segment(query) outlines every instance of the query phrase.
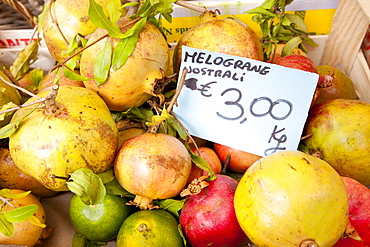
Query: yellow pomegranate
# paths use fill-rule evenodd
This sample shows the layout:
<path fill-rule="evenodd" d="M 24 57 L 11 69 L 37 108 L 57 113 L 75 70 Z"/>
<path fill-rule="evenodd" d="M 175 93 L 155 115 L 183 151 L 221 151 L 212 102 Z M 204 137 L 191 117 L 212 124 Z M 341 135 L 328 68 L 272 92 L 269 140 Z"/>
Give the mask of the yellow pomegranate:
<path fill-rule="evenodd" d="M 47 3 L 45 10 L 46 12 L 43 23 L 43 35 L 48 49 L 52 57 L 59 63 L 69 56 L 62 52 L 67 50 L 69 44 L 76 35 L 87 36 L 94 32 L 98 27 L 94 24 L 93 24 L 88 15 L 89 4 L 89 0 L 54 0 Z M 106 8 L 109 0 L 95 0 L 98 4 L 102 6 L 104 11 L 108 16 L 108 11 Z"/>
<path fill-rule="evenodd" d="M 50 190 L 46 188 L 34 178 L 23 172 L 15 165 L 12 159 L 8 148 L 0 148 L 0 188 L 13 189 L 18 189 L 22 190 L 29 191 L 35 196 L 39 198 L 52 196 L 56 194 L 57 192 Z"/>
<path fill-rule="evenodd" d="M 98 86 L 95 80 L 85 81 L 85 87 L 97 92 L 104 100 L 111 111 L 124 111 L 133 106 L 139 107 L 150 98 L 156 94 L 155 90 L 157 85 L 165 78 L 169 62 L 169 47 L 162 33 L 148 21 L 141 31 L 137 42 L 133 52 L 124 64 L 117 70 L 110 69 L 108 78 L 102 85 Z M 110 42 L 115 48 L 120 39 L 108 37 L 102 40 L 93 45 L 84 51 L 81 56 L 80 73 L 85 77 L 94 79 L 94 66 L 97 55 L 103 48 L 106 42 Z M 92 35 L 87 44 L 87 47 L 101 37 L 107 34 L 107 31 L 103 29 L 97 29 Z M 125 26 L 130 19 L 126 18 L 121 18 L 117 23 L 123 33 L 127 30 L 129 26 Z"/>
<path fill-rule="evenodd" d="M 348 205 L 346 188 L 339 174 L 327 163 L 320 159 L 299 151 L 281 151 L 262 158 L 253 164 L 244 174 L 239 183 L 235 193 L 234 204 L 238 221 L 244 231 L 252 242 L 258 246 L 279 247 L 331 247 L 339 240 L 346 228 L 348 221 Z"/>
<path fill-rule="evenodd" d="M 35 246 L 38 242 L 42 234 L 44 228 L 40 226 L 33 224 L 27 220 L 19 223 L 13 223 L 14 227 L 14 235 L 11 237 L 9 237 L 0 232 L 0 245 L 19 245 L 24 246 L 31 247 Z M 37 205 L 38 209 L 34 215 L 40 222 L 41 224 L 45 224 L 46 220 L 46 215 L 43 206 L 39 200 L 32 194 L 29 194 L 24 197 L 16 198 L 9 202 L 9 204 L 4 204 L 4 207 L 0 211 L 4 212 L 8 212 L 23 206 L 32 205 Z M 13 194 L 19 194 L 27 192 L 23 190 L 13 189 L 9 191 Z"/>
<path fill-rule="evenodd" d="M 257 35 L 250 27 L 240 21 L 232 19 L 219 19 L 208 12 L 207 12 L 203 15 L 201 15 L 201 23 L 184 33 L 180 40 L 176 45 L 173 56 L 173 70 L 176 74 L 179 70 L 182 56 L 182 45 L 194 48 L 231 55 L 249 58 L 261 61 L 263 61 L 263 54 L 261 44 Z"/>
<path fill-rule="evenodd" d="M 332 99 L 320 103 L 314 106 L 309 112 L 302 135 L 309 136 L 302 141 L 311 154 L 321 158 L 331 165 L 340 175 L 353 178 L 360 182 L 366 186 L 370 186 L 370 158 L 368 154 L 370 147 L 370 103 L 364 102 L 359 100 L 341 99 Z"/>
<path fill-rule="evenodd" d="M 30 106 L 19 109 L 14 115 L 11 122 L 21 121 L 17 130 L 9 139 L 9 150 L 14 163 L 23 171 L 36 179 L 47 188 L 57 191 L 68 191 L 66 180 L 71 173 L 80 168 L 88 168 L 97 173 L 103 172 L 111 166 L 117 150 L 118 140 L 118 130 L 110 112 L 105 103 L 96 93 L 83 87 L 65 86 L 60 86 L 56 98 L 56 111 L 49 115 L 44 107 L 39 107 L 28 116 L 21 120 L 34 106 Z M 48 95 L 48 91 L 38 94 L 40 98 Z M 34 102 L 36 98 L 31 98 L 26 103 Z"/>

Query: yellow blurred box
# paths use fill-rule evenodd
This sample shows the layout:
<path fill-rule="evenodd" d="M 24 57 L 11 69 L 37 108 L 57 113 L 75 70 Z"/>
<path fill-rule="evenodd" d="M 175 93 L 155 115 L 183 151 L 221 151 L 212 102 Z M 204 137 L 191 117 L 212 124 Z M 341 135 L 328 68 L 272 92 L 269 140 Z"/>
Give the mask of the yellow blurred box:
<path fill-rule="evenodd" d="M 333 17 L 336 11 L 338 0 L 328 0 L 324 1 L 318 0 L 296 0 L 290 5 L 288 5 L 286 10 L 290 13 L 294 13 L 302 17 L 307 25 L 308 31 L 316 35 L 328 35 L 332 26 Z M 219 18 L 225 18 L 235 16 L 252 28 L 259 36 L 261 33 L 258 24 L 252 21 L 252 15 L 245 12 L 259 5 L 264 1 L 250 0 L 242 0 L 240 1 L 189 1 L 189 3 L 200 6 L 205 6 L 207 10 L 214 10 L 216 9 L 220 11 Z M 200 13 L 177 5 L 175 5 L 173 15 L 172 22 L 170 23 L 165 20 L 162 22 L 165 29 L 165 34 L 169 43 L 176 43 L 181 38 L 182 34 L 194 26 L 198 25 L 200 21 L 199 17 Z"/>

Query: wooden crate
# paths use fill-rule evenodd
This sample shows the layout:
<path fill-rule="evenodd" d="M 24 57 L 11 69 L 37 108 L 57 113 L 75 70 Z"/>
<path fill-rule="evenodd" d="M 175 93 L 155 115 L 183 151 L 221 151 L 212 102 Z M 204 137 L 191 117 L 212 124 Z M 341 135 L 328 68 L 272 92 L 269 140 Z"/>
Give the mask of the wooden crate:
<path fill-rule="evenodd" d="M 339 0 L 337 10 L 334 16 L 334 18 L 331 31 L 327 39 L 326 44 L 321 57 L 320 64 L 333 65 L 344 71 L 353 81 L 355 85 L 357 93 L 360 99 L 366 102 L 370 103 L 370 73 L 369 66 L 362 50 L 361 46 L 370 23 L 370 0 Z"/>

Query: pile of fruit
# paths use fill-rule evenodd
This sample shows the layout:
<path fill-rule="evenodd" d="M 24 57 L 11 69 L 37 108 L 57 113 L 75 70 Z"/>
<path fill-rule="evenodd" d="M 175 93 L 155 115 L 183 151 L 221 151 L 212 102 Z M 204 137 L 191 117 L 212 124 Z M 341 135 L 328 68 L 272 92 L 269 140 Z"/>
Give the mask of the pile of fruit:
<path fill-rule="evenodd" d="M 47 216 L 42 204 L 42 199 L 65 193 L 73 193 L 69 205 L 69 219 L 75 230 L 72 243 L 74 247 L 104 246 L 113 241 L 117 247 L 130 246 L 226 246 L 311 247 L 370 246 L 370 164 L 367 152 L 370 146 L 370 104 L 358 99 L 353 82 L 338 68 L 327 65 L 315 65 L 306 55 L 305 45 L 316 45 L 310 38 L 304 23 L 300 17 L 285 12 L 285 7 L 293 1 L 268 0 L 248 12 L 261 27 L 262 37 L 257 36 L 256 32 L 236 18 L 220 18 L 215 12 L 200 8 L 200 24 L 187 31 L 172 50 L 168 44 L 162 29 L 163 18 L 170 22 L 174 4 L 197 8 L 181 1 L 144 1 L 122 2 L 118 0 L 50 0 L 38 18 L 37 36 L 17 57 L 11 67 L 2 66 L 0 73 L 1 102 L 0 195 L 0 244 L 40 246 L 53 234 L 53 228 L 45 224 Z M 299 150 L 281 150 L 263 157 L 190 135 L 172 111 L 181 90 L 184 77 L 179 77 L 182 49 L 182 45 L 256 60 L 318 74 L 319 78 L 302 135 Z M 31 68 L 37 53 L 40 33 L 57 65 L 46 74 L 41 68 Z"/>

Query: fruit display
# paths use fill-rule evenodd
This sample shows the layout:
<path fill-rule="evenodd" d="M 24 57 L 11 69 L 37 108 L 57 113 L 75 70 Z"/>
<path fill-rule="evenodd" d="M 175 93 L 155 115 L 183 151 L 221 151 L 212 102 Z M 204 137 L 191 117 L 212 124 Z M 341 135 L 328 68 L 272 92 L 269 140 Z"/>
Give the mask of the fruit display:
<path fill-rule="evenodd" d="M 38 247 L 124 247 L 128 246 L 173 247 L 335 247 L 370 246 L 370 161 L 367 152 L 370 147 L 370 103 L 359 99 L 356 85 L 340 66 L 314 63 L 306 46 L 317 46 L 302 17 L 284 10 L 294 1 L 265 0 L 258 6 L 245 12 L 260 28 L 255 30 L 234 15 L 223 15 L 218 11 L 186 1 L 52 0 L 45 4 L 35 29 L 35 39 L 17 56 L 13 66 L 0 66 L 0 202 L 0 245 Z M 277 147 L 269 147 L 263 154 L 236 148 L 232 145 L 195 135 L 186 127 L 189 121 L 199 126 L 197 117 L 183 120 L 174 108 L 183 102 L 179 100 L 182 90 L 190 90 L 201 94 L 205 98 L 218 93 L 240 92 L 239 99 L 226 99 L 224 105 L 243 111 L 241 115 L 248 111 L 257 118 L 270 117 L 278 121 L 268 143 L 278 142 Z M 281 74 L 308 75 L 316 79 L 306 103 L 307 113 L 296 149 L 286 148 L 285 121 L 279 115 L 288 100 L 267 98 L 269 91 L 294 93 L 306 81 L 295 78 L 291 88 L 280 89 L 278 83 L 283 79 L 272 76 L 271 67 Z M 190 58 L 203 66 L 219 66 L 218 61 L 229 70 L 222 75 L 216 71 L 213 78 L 233 77 L 234 70 L 242 70 L 243 75 L 234 81 L 248 83 L 248 73 L 256 73 L 276 84 L 271 88 L 261 87 L 264 101 L 258 100 L 252 92 L 230 88 L 222 92 L 212 89 L 209 83 L 192 78 L 186 79 L 188 70 L 179 71 L 187 54 L 184 46 L 205 51 Z M 197 11 L 199 23 L 185 31 L 176 43 L 168 43 L 163 21 L 171 22 L 175 5 Z M 48 71 L 32 67 L 40 39 L 44 39 L 48 50 L 55 61 L 55 67 Z M 209 128 L 230 136 L 238 143 L 262 145 L 258 136 L 240 138 L 226 127 L 210 121 Z M 245 127 L 250 119 L 229 118 L 216 113 Z M 240 99 L 242 95 L 253 99 L 248 108 Z M 259 113 L 265 101 L 271 102 L 267 113 Z M 212 64 L 203 54 L 218 54 Z M 288 104 L 290 108 L 289 114 L 301 106 Z M 200 110 L 192 107 L 189 112 Z M 204 100 L 198 104 L 209 104 Z"/>

